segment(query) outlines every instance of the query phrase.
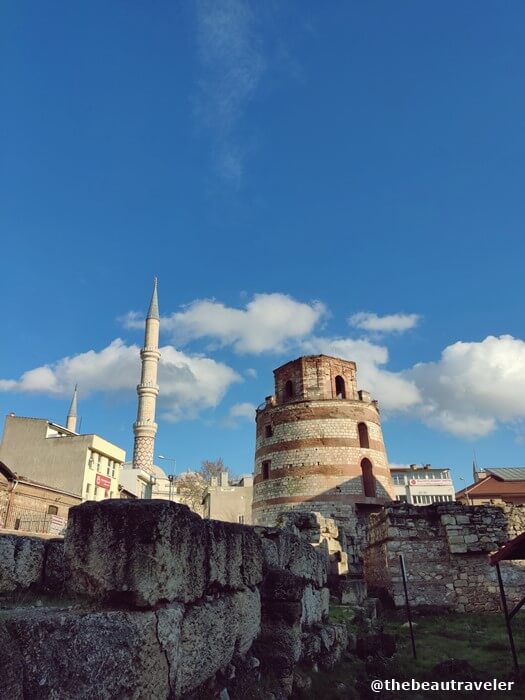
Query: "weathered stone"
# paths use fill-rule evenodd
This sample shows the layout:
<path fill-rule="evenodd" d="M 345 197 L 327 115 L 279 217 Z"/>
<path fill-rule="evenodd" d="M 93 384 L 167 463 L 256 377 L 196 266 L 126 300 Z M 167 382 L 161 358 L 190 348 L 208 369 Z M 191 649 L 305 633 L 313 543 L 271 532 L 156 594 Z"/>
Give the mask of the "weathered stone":
<path fill-rule="evenodd" d="M 182 621 L 180 640 L 180 663 L 176 676 L 176 693 L 181 694 L 198 687 L 220 669 L 230 662 L 234 654 L 238 630 L 234 600 L 231 594 L 210 602 L 201 602 L 189 607 Z"/>
<path fill-rule="evenodd" d="M 306 632 L 301 635 L 302 652 L 300 660 L 309 665 L 314 665 L 317 661 L 321 652 L 321 638 L 319 634 L 312 632 Z"/>
<path fill-rule="evenodd" d="M 329 588 L 325 587 L 321 589 L 321 614 L 323 620 L 327 619 L 329 615 L 330 593 Z"/>
<path fill-rule="evenodd" d="M 284 569 L 270 569 L 264 579 L 261 591 L 262 599 L 289 601 L 301 601 L 306 585 L 304 579 Z"/>
<path fill-rule="evenodd" d="M 289 563 L 287 568 L 293 573 L 311 582 L 317 587 L 321 587 L 327 582 L 326 562 L 325 558 L 310 545 L 297 537 L 292 544 Z"/>
<path fill-rule="evenodd" d="M 75 592 L 107 600 L 124 601 L 137 606 L 150 606 L 162 601 L 192 602 L 202 597 L 208 584 L 207 545 L 207 530 L 202 520 L 185 506 L 162 500 L 108 500 L 96 503 L 88 502 L 70 509 L 65 551 L 66 561 L 70 571 L 69 588 Z"/>
<path fill-rule="evenodd" d="M 321 591 L 313 588 L 311 584 L 306 586 L 302 599 L 302 610 L 301 623 L 304 629 L 310 627 L 321 622 L 323 617 L 321 595 Z"/>
<path fill-rule="evenodd" d="M 23 700 L 23 669 L 22 656 L 17 643 L 9 634 L 4 624 L 0 622 L 0 698 L 5 698 L 11 700 Z"/>
<path fill-rule="evenodd" d="M 181 664 L 181 632 L 182 622 L 185 611 L 185 606 L 179 603 L 175 603 L 165 608 L 162 608 L 155 612 L 157 626 L 156 630 L 158 639 L 165 656 L 168 668 L 169 680 L 169 685 L 170 689 L 174 689 L 177 684 L 177 676 L 179 668 Z"/>
<path fill-rule="evenodd" d="M 252 528 L 232 523 L 212 520 L 208 520 L 203 522 L 207 530 L 209 551 L 209 571 L 208 590 L 241 590 L 249 586 L 257 585 L 262 579 L 262 545 L 261 541 Z"/>
<path fill-rule="evenodd" d="M 14 611 L 8 616 L 4 615 L 5 627 L 19 649 L 24 668 L 23 674 L 24 698 L 35 700 L 45 700 L 52 698 L 91 700 L 96 692 L 97 700 L 112 700 L 116 698 L 129 698 L 135 700 L 148 697 L 161 699 L 169 697 L 168 665 L 157 636 L 157 621 L 154 613 L 147 611 L 116 611 L 79 614 L 50 611 L 45 609 L 34 612 Z"/>
<path fill-rule="evenodd" d="M 341 604 L 346 605 L 355 605 L 353 604 L 361 605 L 367 597 L 367 587 L 365 582 L 361 579 L 347 579 L 341 581 L 339 584 L 339 592 Z"/>
<path fill-rule="evenodd" d="M 45 541 L 41 539 L 15 535 L 0 535 L 0 594 L 28 588 L 42 582 L 43 574 L 45 547 Z"/>
<path fill-rule="evenodd" d="M 52 540 L 47 543 L 45 558 L 44 581 L 44 587 L 49 591 L 58 592 L 62 592 L 69 575 L 68 569 L 65 561 L 64 548 L 64 540 Z"/>
<path fill-rule="evenodd" d="M 291 601 L 278 601 L 280 600 L 270 601 L 265 600 L 262 604 L 262 619 L 278 623 L 284 623 L 291 626 L 299 624 L 302 618 L 303 610 L 301 602 Z"/>
<path fill-rule="evenodd" d="M 261 603 L 259 590 L 255 588 L 236 593 L 233 595 L 237 628 L 236 641 L 236 654 L 244 655 L 248 652 L 252 645 L 254 640 L 259 634 L 261 625 Z"/>

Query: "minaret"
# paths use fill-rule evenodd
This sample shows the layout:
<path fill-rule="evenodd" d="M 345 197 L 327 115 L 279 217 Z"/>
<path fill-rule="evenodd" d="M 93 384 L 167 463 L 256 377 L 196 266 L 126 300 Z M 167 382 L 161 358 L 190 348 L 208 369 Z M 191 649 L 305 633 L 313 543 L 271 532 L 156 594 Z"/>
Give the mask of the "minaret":
<path fill-rule="evenodd" d="M 142 362 L 141 383 L 137 386 L 138 400 L 138 408 L 137 419 L 133 426 L 134 434 L 133 468 L 140 468 L 153 473 L 154 442 L 157 429 L 155 418 L 156 401 L 159 390 L 157 383 L 157 372 L 160 353 L 158 349 L 160 321 L 157 292 L 157 278 L 155 278 L 153 292 L 148 313 L 145 324 L 145 335 L 144 346 L 140 353 Z"/>
<path fill-rule="evenodd" d="M 77 384 L 75 386 L 72 399 L 67 416 L 66 424 L 66 428 L 72 432 L 76 432 L 77 414 Z"/>

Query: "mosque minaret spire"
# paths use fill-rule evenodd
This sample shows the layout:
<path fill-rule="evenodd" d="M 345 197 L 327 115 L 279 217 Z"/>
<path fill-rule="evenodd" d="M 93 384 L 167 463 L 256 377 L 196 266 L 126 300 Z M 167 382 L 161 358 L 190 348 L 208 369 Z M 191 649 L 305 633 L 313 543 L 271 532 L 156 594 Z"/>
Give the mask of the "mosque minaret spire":
<path fill-rule="evenodd" d="M 159 343 L 160 320 L 157 289 L 157 278 L 154 278 L 154 286 L 151 300 L 145 324 L 145 333 L 144 346 L 140 353 L 142 363 L 141 380 L 137 387 L 138 399 L 138 408 L 137 419 L 133 426 L 134 434 L 133 467 L 152 472 L 154 461 L 154 444 L 157 427 L 155 420 L 156 401 L 159 391 L 157 383 L 157 373 L 160 354 L 158 347 Z"/>
<path fill-rule="evenodd" d="M 76 431 L 77 415 L 77 391 L 78 385 L 75 385 L 72 400 L 68 412 L 66 422 L 66 428 L 74 433 Z"/>

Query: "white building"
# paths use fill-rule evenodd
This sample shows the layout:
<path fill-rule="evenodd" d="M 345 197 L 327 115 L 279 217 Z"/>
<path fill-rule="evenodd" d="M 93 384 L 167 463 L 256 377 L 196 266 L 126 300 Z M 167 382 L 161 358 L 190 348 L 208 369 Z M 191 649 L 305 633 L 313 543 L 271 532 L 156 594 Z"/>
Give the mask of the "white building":
<path fill-rule="evenodd" d="M 154 465 L 147 470 L 140 468 L 135 468 L 132 462 L 126 462 L 120 474 L 120 485 L 138 498 L 175 500 L 175 492 L 174 477 L 166 474 L 162 468 Z"/>
<path fill-rule="evenodd" d="M 80 434 L 75 432 L 75 423 L 68 418 L 69 429 L 45 419 L 20 417 L 10 414 L 6 417 L 2 441 L 0 445 L 0 460 L 16 473 L 42 485 L 62 490 L 86 500 L 101 500 L 107 498 L 118 498 L 118 486 L 121 467 L 125 458 L 125 450 L 94 434 Z"/>
<path fill-rule="evenodd" d="M 429 465 L 412 465 L 405 467 L 391 467 L 390 470 L 394 486 L 396 500 L 406 502 L 413 505 L 420 506 L 438 502 L 455 501 L 455 491 L 449 468 L 433 468 Z"/>

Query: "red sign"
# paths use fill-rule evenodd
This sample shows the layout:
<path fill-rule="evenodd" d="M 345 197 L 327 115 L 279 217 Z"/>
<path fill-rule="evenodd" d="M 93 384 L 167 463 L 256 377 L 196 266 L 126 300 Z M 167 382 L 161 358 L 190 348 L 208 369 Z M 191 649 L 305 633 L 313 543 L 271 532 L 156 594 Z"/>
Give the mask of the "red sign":
<path fill-rule="evenodd" d="M 99 486 L 107 490 L 111 487 L 111 479 L 108 477 L 97 473 L 96 476 L 96 481 L 95 479 L 96 486 Z"/>

